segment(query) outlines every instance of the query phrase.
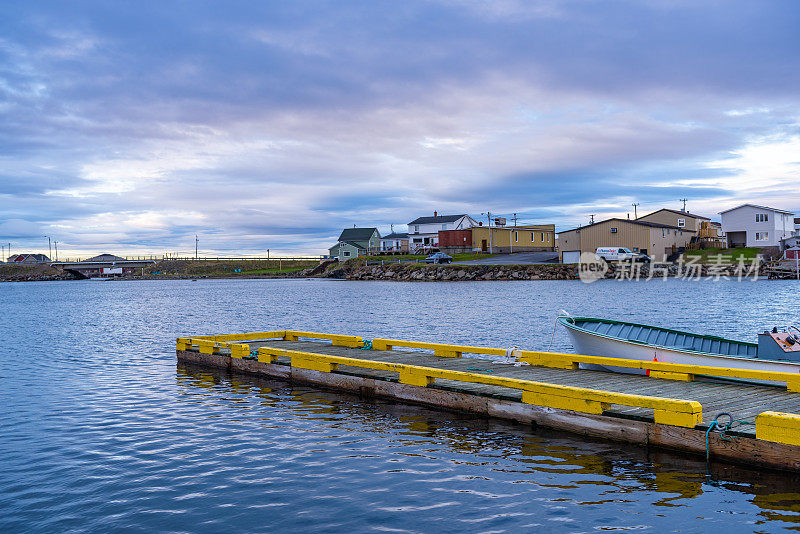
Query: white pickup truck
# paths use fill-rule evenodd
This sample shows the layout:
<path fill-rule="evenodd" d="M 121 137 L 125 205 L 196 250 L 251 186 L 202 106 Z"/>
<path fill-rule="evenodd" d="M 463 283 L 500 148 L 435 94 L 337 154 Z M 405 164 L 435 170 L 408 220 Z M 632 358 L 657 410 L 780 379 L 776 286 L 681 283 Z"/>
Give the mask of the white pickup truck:
<path fill-rule="evenodd" d="M 639 261 L 648 262 L 651 260 L 647 255 L 631 251 L 630 249 L 622 247 L 598 247 L 595 253 L 596 259 L 608 262 L 613 261 Z"/>

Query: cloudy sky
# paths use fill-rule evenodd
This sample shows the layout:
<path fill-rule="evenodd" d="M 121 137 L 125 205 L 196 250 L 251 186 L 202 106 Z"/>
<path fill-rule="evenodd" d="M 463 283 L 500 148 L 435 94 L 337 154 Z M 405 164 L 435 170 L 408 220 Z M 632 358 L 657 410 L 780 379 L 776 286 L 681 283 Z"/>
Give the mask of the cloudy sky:
<path fill-rule="evenodd" d="M 800 5 L 797 1 L 534 1 L 404 0 L 355 2 L 337 1 L 165 2 L 4 2 L 0 8 L 0 243 L 12 242 L 13 251 L 46 251 L 46 234 L 59 241 L 60 255 L 107 251 L 123 254 L 191 251 L 198 233 L 201 251 L 225 253 L 322 253 L 346 226 L 400 227 L 418 216 L 438 213 L 517 213 L 523 223 L 555 222 L 561 230 L 588 222 L 589 216 L 625 216 L 638 201 L 640 213 L 663 207 L 679 208 L 686 197 L 688 210 L 709 216 L 747 201 L 800 212 Z"/>

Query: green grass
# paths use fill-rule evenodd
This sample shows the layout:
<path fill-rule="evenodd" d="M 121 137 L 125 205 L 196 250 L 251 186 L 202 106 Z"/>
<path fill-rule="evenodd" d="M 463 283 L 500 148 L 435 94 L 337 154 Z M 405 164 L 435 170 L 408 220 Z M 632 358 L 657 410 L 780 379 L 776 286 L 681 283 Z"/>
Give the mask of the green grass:
<path fill-rule="evenodd" d="M 738 261 L 742 256 L 746 260 L 753 260 L 760 253 L 760 249 L 752 247 L 741 247 L 729 249 L 712 248 L 701 250 L 687 251 L 684 255 L 687 260 L 699 257 L 697 263 L 717 263 L 719 255 L 722 255 L 723 262 Z"/>
<path fill-rule="evenodd" d="M 370 256 L 366 259 L 369 261 L 391 261 L 404 260 L 402 261 L 414 260 L 418 261 L 427 257 L 429 255 L 420 255 L 406 254 L 404 255 L 386 255 Z M 453 261 L 461 261 L 474 260 L 494 257 L 494 254 L 457 253 L 448 254 L 453 257 Z"/>

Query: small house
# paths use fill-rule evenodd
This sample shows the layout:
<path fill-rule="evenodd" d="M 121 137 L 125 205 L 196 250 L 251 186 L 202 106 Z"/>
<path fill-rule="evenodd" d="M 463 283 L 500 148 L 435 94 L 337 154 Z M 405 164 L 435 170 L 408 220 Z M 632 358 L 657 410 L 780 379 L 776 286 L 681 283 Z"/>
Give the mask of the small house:
<path fill-rule="evenodd" d="M 359 228 L 355 227 L 343 230 L 339 237 L 337 244 L 329 248 L 330 257 L 334 257 L 341 261 L 345 261 L 352 258 L 367 255 L 378 252 L 381 246 L 380 235 L 377 228 Z"/>
<path fill-rule="evenodd" d="M 380 252 L 387 254 L 407 254 L 409 251 L 409 237 L 407 233 L 393 232 L 380 238 Z"/>
<path fill-rule="evenodd" d="M 782 239 L 792 236 L 795 226 L 793 212 L 751 204 L 743 204 L 743 205 L 720 212 L 723 232 L 727 235 L 727 243 L 730 248 L 741 247 L 778 248 Z"/>

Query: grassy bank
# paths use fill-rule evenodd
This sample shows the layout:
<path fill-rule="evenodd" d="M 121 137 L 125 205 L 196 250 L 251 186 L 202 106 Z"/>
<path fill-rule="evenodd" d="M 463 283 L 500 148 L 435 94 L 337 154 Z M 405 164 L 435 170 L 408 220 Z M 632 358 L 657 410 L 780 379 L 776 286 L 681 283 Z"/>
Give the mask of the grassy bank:
<path fill-rule="evenodd" d="M 368 261 L 395 261 L 400 260 L 407 261 L 411 260 L 416 261 L 420 261 L 426 258 L 429 255 L 419 255 L 408 254 L 404 255 L 387 255 L 369 256 Z M 453 261 L 462 261 L 475 260 L 494 257 L 494 254 L 457 253 L 449 254 L 453 259 Z"/>
<path fill-rule="evenodd" d="M 154 275 L 184 277 L 233 277 L 266 276 L 290 274 L 314 267 L 319 263 L 314 260 L 283 260 L 274 259 L 270 260 L 230 260 L 208 261 L 183 261 L 165 260 L 145 269 L 145 275 Z"/>
<path fill-rule="evenodd" d="M 702 250 L 688 251 L 684 253 L 686 260 L 693 260 L 703 264 L 714 263 L 719 263 L 718 259 L 721 254 L 723 263 L 727 263 L 732 261 L 737 262 L 742 256 L 746 260 L 753 260 L 760 253 L 760 249 L 752 247 L 740 247 L 727 249 L 719 248 L 711 248 Z"/>

